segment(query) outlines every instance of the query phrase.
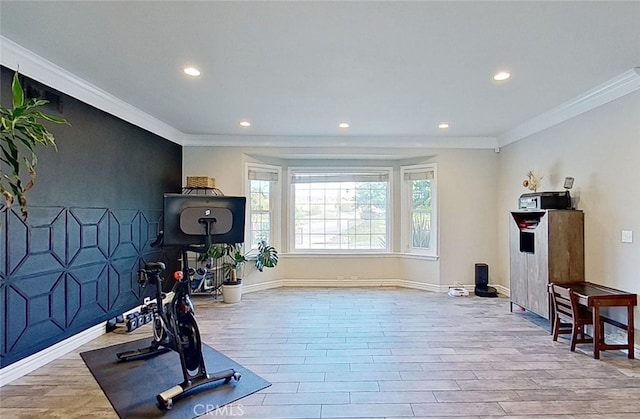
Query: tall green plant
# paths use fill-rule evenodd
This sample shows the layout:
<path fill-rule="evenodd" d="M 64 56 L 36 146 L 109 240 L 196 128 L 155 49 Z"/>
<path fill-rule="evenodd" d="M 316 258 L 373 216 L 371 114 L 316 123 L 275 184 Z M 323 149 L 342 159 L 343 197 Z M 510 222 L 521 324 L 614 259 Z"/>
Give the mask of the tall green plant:
<path fill-rule="evenodd" d="M 265 241 L 260 241 L 258 245 L 258 253 L 256 259 L 256 267 L 261 273 L 264 268 L 271 268 L 275 267 L 278 263 L 279 259 L 278 252 L 276 248 L 270 245 Z"/>
<path fill-rule="evenodd" d="M 198 261 L 203 262 L 212 259 L 218 259 L 222 264 L 224 278 L 233 278 L 230 274 L 232 269 L 241 269 L 246 262 L 255 257 L 255 267 L 261 272 L 266 268 L 274 268 L 278 263 L 279 258 L 277 249 L 269 244 L 265 241 L 258 242 L 258 252 L 253 256 L 249 256 L 244 253 L 243 244 L 239 243 L 233 244 L 211 244 L 207 252 L 202 254 L 198 257 Z"/>
<path fill-rule="evenodd" d="M 19 79 L 19 74 L 15 71 L 12 83 L 12 110 L 0 105 L 1 118 L 0 125 L 0 190 L 6 206 L 12 205 L 15 201 L 19 203 L 24 220 L 28 217 L 27 199 L 25 195 L 35 184 L 37 159 L 35 148 L 38 144 L 54 147 L 57 151 L 54 135 L 40 122 L 46 121 L 58 124 L 70 124 L 64 119 L 45 114 L 38 109 L 45 105 L 49 102 L 42 99 L 26 99 L 25 94 Z M 25 184 L 23 180 L 23 174 L 25 170 L 28 174 L 29 179 Z"/>

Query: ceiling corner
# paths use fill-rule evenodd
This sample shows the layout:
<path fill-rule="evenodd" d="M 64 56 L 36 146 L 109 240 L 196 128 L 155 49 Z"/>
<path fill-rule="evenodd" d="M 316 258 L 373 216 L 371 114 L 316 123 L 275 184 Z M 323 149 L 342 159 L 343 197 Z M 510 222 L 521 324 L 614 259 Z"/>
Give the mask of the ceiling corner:
<path fill-rule="evenodd" d="M 497 138 L 497 146 L 501 147 L 520 140 L 548 128 L 561 123 L 619 98 L 640 89 L 640 67 L 635 67 L 580 95 L 509 130 Z"/>
<path fill-rule="evenodd" d="M 184 144 L 184 134 L 180 131 L 150 115 L 142 111 L 43 58 L 18 44 L 0 35 L 0 64 L 72 97 L 133 124 L 180 145 Z"/>

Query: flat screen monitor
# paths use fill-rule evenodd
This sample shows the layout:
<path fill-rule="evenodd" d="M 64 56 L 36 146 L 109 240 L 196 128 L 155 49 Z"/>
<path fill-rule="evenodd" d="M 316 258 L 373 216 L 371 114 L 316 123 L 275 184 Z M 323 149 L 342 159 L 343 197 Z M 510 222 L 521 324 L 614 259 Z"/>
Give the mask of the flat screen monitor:
<path fill-rule="evenodd" d="M 194 246 L 215 243 L 244 243 L 246 197 L 177 194 L 165 193 L 164 197 L 163 228 L 163 246 Z"/>

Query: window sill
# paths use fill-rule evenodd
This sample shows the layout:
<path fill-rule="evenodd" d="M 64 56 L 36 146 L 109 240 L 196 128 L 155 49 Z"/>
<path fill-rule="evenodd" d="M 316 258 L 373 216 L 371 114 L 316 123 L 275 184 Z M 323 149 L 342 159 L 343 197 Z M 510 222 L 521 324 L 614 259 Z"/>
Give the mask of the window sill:
<path fill-rule="evenodd" d="M 345 253 L 347 252 L 339 252 L 327 250 L 323 250 L 321 251 L 298 251 L 285 253 L 281 253 L 281 255 L 285 255 L 288 257 L 297 257 L 304 258 L 314 256 L 312 257 L 329 258 L 343 258 L 366 257 L 373 257 L 377 258 L 384 257 L 394 257 L 398 255 L 397 253 L 393 253 L 384 251 L 378 252 L 369 251 L 355 252 Z"/>
<path fill-rule="evenodd" d="M 414 253 L 400 253 L 400 254 L 403 258 L 412 259 L 424 260 L 435 261 L 439 260 L 439 256 L 437 255 L 418 254 Z"/>
<path fill-rule="evenodd" d="M 341 259 L 364 258 L 401 258 L 434 261 L 439 260 L 439 256 L 425 255 L 394 252 L 366 252 L 340 253 L 327 251 L 317 252 L 307 252 L 295 251 L 297 252 L 279 253 L 280 257 L 295 259 L 296 258 L 303 258 L 316 257 L 322 259 Z"/>

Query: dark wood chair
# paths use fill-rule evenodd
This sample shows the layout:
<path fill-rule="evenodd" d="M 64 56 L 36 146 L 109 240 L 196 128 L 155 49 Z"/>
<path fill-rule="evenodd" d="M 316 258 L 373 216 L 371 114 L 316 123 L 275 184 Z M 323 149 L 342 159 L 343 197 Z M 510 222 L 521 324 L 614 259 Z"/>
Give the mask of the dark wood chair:
<path fill-rule="evenodd" d="M 565 288 L 550 282 L 549 287 L 549 292 L 551 296 L 553 311 L 553 340 L 557 341 L 559 334 L 571 334 L 570 345 L 570 350 L 575 352 L 576 344 L 589 343 L 594 343 L 593 338 L 585 333 L 585 325 L 593 325 L 592 312 L 585 307 L 578 304 L 578 296 L 574 294 L 570 288 Z"/>

